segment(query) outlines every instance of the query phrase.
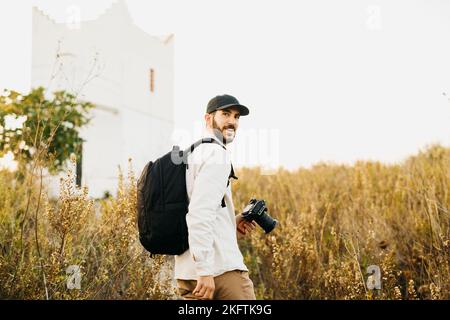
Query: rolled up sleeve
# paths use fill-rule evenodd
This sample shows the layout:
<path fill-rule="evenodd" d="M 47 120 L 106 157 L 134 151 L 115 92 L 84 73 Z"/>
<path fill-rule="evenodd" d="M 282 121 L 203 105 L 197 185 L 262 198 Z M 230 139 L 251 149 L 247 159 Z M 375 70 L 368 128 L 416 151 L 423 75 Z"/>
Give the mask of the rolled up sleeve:
<path fill-rule="evenodd" d="M 214 151 L 208 156 L 199 168 L 198 172 L 193 185 L 193 189 L 186 218 L 188 229 L 188 238 L 190 250 L 195 264 L 196 270 L 198 276 L 206 276 L 213 275 L 214 259 L 214 251 L 213 247 L 214 237 L 214 228 L 217 212 L 221 205 L 227 187 L 227 183 L 231 168 L 230 164 L 226 159 L 225 150 L 214 147 Z"/>

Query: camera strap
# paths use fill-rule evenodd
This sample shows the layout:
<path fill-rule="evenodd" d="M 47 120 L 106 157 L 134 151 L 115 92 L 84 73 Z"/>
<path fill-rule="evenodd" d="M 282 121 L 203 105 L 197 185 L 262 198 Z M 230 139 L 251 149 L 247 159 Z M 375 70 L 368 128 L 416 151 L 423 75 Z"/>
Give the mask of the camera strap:
<path fill-rule="evenodd" d="M 227 189 L 230 184 L 230 179 L 233 179 L 238 180 L 238 178 L 235 174 L 234 169 L 232 163 L 231 166 L 231 170 L 230 174 L 228 178 L 227 187 Z M 223 207 L 221 208 L 225 208 L 226 207 L 225 200 L 224 201 L 225 195 L 222 200 L 221 206 Z"/>

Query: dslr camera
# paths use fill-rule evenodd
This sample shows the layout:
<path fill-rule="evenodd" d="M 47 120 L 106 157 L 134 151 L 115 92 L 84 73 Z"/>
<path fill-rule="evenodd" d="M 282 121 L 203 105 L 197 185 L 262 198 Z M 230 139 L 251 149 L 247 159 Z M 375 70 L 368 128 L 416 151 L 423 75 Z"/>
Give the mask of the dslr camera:
<path fill-rule="evenodd" d="M 267 208 L 264 200 L 251 199 L 248 205 L 244 208 L 244 212 L 242 214 L 243 218 L 249 222 L 254 221 L 264 230 L 266 234 L 270 233 L 275 227 L 278 223 L 278 221 L 270 216 L 267 212 Z"/>

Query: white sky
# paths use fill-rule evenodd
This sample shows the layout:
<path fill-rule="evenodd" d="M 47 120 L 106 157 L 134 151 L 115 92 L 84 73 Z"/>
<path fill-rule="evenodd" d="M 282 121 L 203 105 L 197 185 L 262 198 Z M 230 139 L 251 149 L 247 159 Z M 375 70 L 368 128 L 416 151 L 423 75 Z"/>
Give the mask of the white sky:
<path fill-rule="evenodd" d="M 369 159 L 393 162 L 398 161 L 431 143 L 439 143 L 450 147 L 450 1 L 374 1 L 222 0 L 150 0 L 127 0 L 129 10 L 135 23 L 151 35 L 175 34 L 175 102 L 176 128 L 193 132 L 198 128 L 208 100 L 218 94 L 228 93 L 234 95 L 251 109 L 251 116 L 241 118 L 241 130 L 262 132 L 269 129 L 278 133 L 280 142 L 270 151 L 277 154 L 280 164 L 288 168 L 310 165 L 319 161 L 329 161 L 350 163 L 358 159 Z M 31 3 L 37 4 L 57 20 L 64 20 L 67 6 L 74 4 L 81 7 L 82 19 L 93 19 L 111 5 L 111 0 L 24 0 L 20 1 L 0 0 L 0 86 L 27 91 L 29 87 L 31 67 Z"/>

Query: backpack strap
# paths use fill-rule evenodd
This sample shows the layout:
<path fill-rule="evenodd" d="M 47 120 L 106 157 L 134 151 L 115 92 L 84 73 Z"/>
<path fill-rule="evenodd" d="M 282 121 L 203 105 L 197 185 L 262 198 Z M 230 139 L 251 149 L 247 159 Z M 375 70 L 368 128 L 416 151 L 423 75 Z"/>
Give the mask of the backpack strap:
<path fill-rule="evenodd" d="M 199 146 L 202 144 L 207 143 L 214 143 L 220 146 L 224 149 L 226 150 L 226 148 L 216 140 L 213 138 L 203 138 L 190 146 L 188 149 L 184 150 L 183 155 L 186 165 L 186 169 L 189 169 L 189 166 L 187 160 L 187 156 L 191 153 Z"/>
<path fill-rule="evenodd" d="M 183 152 L 186 156 L 194 151 L 195 149 L 196 148 L 202 144 L 207 143 L 214 143 L 219 145 L 224 149 L 226 150 L 226 148 L 215 139 L 213 138 L 204 138 L 196 142 Z"/>
<path fill-rule="evenodd" d="M 200 145 L 204 143 L 213 143 L 217 144 L 226 150 L 226 148 L 215 139 L 213 138 L 204 138 L 191 145 L 191 147 L 187 149 L 183 152 L 183 156 L 187 158 L 187 156 L 191 153 Z M 229 177 L 228 176 L 227 187 L 228 187 L 230 183 L 230 179 L 232 178 L 236 180 L 239 178 L 235 175 L 234 169 L 232 163 L 231 165 L 231 171 Z M 221 203 L 222 208 L 226 207 L 224 196 Z M 186 160 L 186 169 L 189 169 L 189 166 Z"/>

